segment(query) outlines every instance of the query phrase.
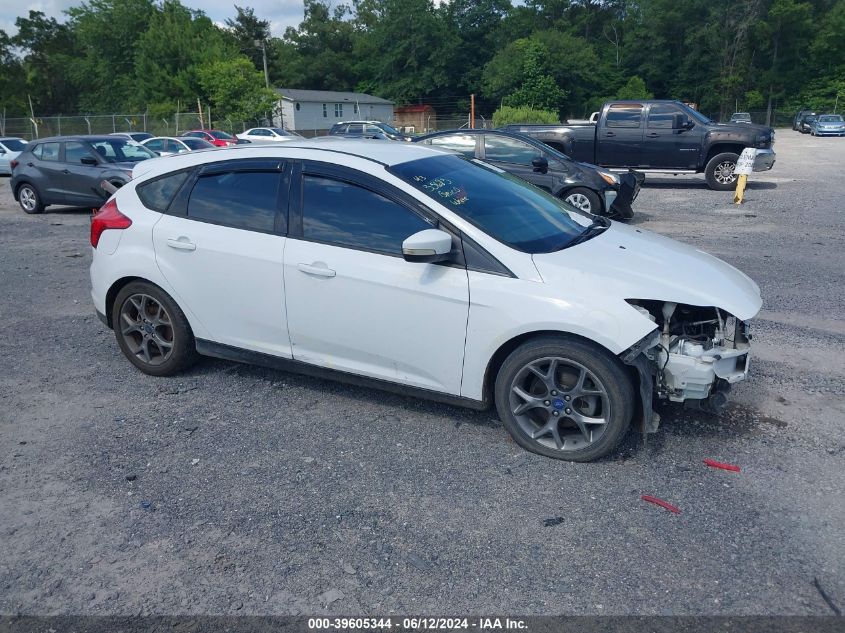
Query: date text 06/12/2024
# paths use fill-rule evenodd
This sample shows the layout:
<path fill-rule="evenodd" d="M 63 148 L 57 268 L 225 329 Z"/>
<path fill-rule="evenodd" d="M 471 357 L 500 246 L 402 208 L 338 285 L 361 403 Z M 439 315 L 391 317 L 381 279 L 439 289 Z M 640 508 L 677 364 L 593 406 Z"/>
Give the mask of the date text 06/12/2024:
<path fill-rule="evenodd" d="M 382 630 L 413 631 L 440 630 L 474 630 L 485 631 L 508 630 L 526 630 L 527 626 L 524 620 L 518 619 L 490 617 L 472 618 L 458 617 L 454 618 L 444 617 L 405 617 L 401 618 L 391 617 L 359 617 L 355 618 L 309 618 L 307 625 L 309 630 Z"/>

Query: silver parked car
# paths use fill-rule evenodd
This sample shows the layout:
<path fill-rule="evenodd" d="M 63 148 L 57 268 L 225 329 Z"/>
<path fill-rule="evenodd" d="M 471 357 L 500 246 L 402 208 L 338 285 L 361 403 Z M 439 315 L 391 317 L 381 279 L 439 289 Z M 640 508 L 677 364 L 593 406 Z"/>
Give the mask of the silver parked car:
<path fill-rule="evenodd" d="M 815 136 L 845 136 L 845 122 L 841 114 L 820 114 L 810 123 L 810 133 Z"/>
<path fill-rule="evenodd" d="M 27 141 L 17 137 L 0 138 L 0 175 L 12 175 L 12 161 L 26 148 Z"/>
<path fill-rule="evenodd" d="M 200 150 L 210 149 L 214 149 L 215 146 L 203 139 L 191 137 L 153 137 L 141 142 L 143 146 L 161 156 L 166 156 Z"/>

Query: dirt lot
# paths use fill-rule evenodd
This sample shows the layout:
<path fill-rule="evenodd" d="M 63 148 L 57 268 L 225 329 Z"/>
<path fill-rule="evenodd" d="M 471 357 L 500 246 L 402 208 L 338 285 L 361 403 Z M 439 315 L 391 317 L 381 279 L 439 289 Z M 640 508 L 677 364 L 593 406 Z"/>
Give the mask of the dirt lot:
<path fill-rule="evenodd" d="M 527 454 L 512 443 L 494 416 L 229 362 L 207 360 L 182 377 L 161 380 L 140 374 L 121 355 L 112 335 L 95 317 L 88 293 L 88 212 L 52 209 L 40 216 L 25 216 L 12 200 L 7 177 L 0 182 L 0 614 L 139 614 L 494 613 L 545 614 L 830 614 L 845 609 L 845 437 L 845 320 L 844 138 L 813 138 L 781 129 L 776 145 L 778 161 L 771 173 L 755 176 L 742 208 L 731 205 L 731 194 L 708 191 L 701 177 L 650 179 L 636 204 L 636 225 L 672 236 L 725 259 L 759 281 L 765 307 L 754 323 L 752 378 L 735 390 L 730 411 L 719 419 L 673 407 L 662 408 L 663 424 L 646 445 L 632 432 L 616 455 L 599 463 L 576 465 Z M 639 500 L 649 493 L 681 506 L 677 516 Z M 741 465 L 740 474 L 708 469 L 701 462 L 708 457 Z"/>

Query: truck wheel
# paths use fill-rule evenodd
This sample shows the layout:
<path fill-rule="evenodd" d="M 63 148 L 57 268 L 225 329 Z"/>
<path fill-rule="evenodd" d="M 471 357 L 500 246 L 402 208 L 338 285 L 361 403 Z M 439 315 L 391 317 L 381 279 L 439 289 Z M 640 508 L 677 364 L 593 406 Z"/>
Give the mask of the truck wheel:
<path fill-rule="evenodd" d="M 602 205 L 599 196 L 592 190 L 582 187 L 576 187 L 562 194 L 563 201 L 584 212 L 599 215 L 602 211 Z"/>
<path fill-rule="evenodd" d="M 733 189 L 737 178 L 734 172 L 739 156 L 735 153 L 728 152 L 718 154 L 711 159 L 707 164 L 705 170 L 705 177 L 708 185 L 711 189 L 721 191 L 728 191 Z"/>

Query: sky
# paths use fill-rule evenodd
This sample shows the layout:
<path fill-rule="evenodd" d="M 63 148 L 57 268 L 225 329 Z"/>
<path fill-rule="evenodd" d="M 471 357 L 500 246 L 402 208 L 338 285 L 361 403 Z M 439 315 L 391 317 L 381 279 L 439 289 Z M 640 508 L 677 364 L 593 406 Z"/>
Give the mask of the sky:
<path fill-rule="evenodd" d="M 272 35 L 281 36 L 287 26 L 296 26 L 301 22 L 303 15 L 303 0 L 181 0 L 182 4 L 193 9 L 203 10 L 212 20 L 221 25 L 228 18 L 232 18 L 236 13 L 234 5 L 253 8 L 257 17 L 270 21 Z M 36 1 L 24 0 L 20 1 L 0 0 L 0 28 L 12 36 L 17 30 L 13 24 L 18 16 L 27 16 L 30 10 L 42 11 L 49 17 L 54 17 L 60 21 L 65 21 L 64 10 L 72 6 L 79 6 L 84 0 L 44 0 Z"/>

